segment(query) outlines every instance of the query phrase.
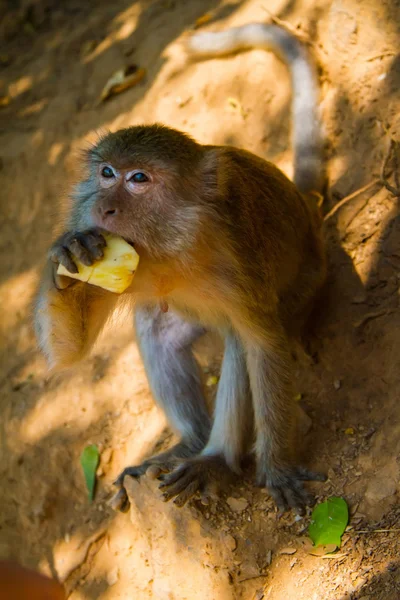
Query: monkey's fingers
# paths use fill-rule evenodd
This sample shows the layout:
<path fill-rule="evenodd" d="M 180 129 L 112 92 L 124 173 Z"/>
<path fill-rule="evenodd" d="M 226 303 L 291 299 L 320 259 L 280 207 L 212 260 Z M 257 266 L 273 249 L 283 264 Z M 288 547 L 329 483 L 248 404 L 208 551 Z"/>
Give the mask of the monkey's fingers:
<path fill-rule="evenodd" d="M 121 488 L 116 494 L 109 499 L 107 503 L 114 511 L 127 512 L 129 508 L 130 503 L 125 489 Z"/>
<path fill-rule="evenodd" d="M 304 467 L 297 467 L 295 471 L 297 478 L 302 481 L 318 481 L 322 482 L 327 481 L 327 476 L 323 473 L 310 470 Z"/>
<path fill-rule="evenodd" d="M 283 513 L 288 509 L 288 505 L 282 490 L 278 488 L 268 487 L 267 490 L 270 495 L 274 501 L 278 509 L 279 513 Z"/>
<path fill-rule="evenodd" d="M 146 473 L 145 471 L 146 476 L 153 480 L 158 479 L 159 479 L 165 474 L 170 472 L 170 470 L 166 467 L 160 465 L 152 464 L 147 468 Z"/>
<path fill-rule="evenodd" d="M 181 508 L 198 492 L 201 486 L 199 480 L 194 480 L 180 493 L 176 497 L 173 502 L 177 507 Z"/>
<path fill-rule="evenodd" d="M 118 488 L 123 488 L 124 477 L 128 475 L 132 477 L 138 478 L 146 472 L 147 466 L 145 465 L 140 465 L 138 466 L 128 467 L 124 469 L 112 484 Z"/>
<path fill-rule="evenodd" d="M 195 473 L 191 472 L 191 468 L 187 469 L 185 465 L 185 468 L 179 468 L 169 475 L 164 477 L 163 483 L 160 484 L 159 488 L 163 490 L 163 497 L 164 501 L 168 501 L 176 496 L 174 502 L 177 506 L 181 507 L 200 489 L 201 484 Z"/>
<path fill-rule="evenodd" d="M 298 514 L 305 514 L 305 508 L 308 506 L 312 506 L 316 503 L 314 497 L 305 490 L 300 482 L 293 480 L 290 486 L 283 488 L 269 486 L 267 489 L 277 505 L 279 512 L 285 512 L 287 509 L 291 508 L 295 509 Z"/>
<path fill-rule="evenodd" d="M 51 261 L 57 264 L 61 264 L 71 273 L 78 273 L 78 269 L 72 258 L 71 254 L 67 247 L 63 246 L 57 246 L 51 250 L 49 256 Z"/>
<path fill-rule="evenodd" d="M 175 483 L 184 476 L 188 469 L 189 465 L 185 464 L 182 464 L 170 473 L 166 474 L 160 474 L 158 478 L 162 482 L 159 487 L 163 488 Z"/>
<path fill-rule="evenodd" d="M 86 233 L 76 233 L 69 243 L 69 250 L 84 266 L 91 266 L 96 261 L 101 259 L 104 254 L 103 250 L 106 244 L 104 237 L 94 232 L 88 232 Z"/>

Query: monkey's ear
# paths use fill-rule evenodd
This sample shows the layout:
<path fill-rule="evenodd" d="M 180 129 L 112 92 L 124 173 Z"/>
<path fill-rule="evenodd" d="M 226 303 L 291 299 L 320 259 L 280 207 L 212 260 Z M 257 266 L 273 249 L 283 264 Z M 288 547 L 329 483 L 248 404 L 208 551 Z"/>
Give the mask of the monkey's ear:
<path fill-rule="evenodd" d="M 114 310 L 118 299 L 118 295 L 84 283 L 79 282 L 63 290 L 58 290 L 54 285 L 50 285 L 48 275 L 42 279 L 42 286 L 38 296 L 35 308 L 35 321 L 37 338 L 52 370 L 67 368 L 78 362 L 88 353 L 108 319 Z"/>

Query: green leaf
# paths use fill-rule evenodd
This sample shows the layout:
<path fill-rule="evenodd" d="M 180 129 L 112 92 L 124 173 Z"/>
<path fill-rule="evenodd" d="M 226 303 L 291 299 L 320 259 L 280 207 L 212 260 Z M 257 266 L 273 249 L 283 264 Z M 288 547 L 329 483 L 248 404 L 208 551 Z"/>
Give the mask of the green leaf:
<path fill-rule="evenodd" d="M 89 445 L 82 452 L 80 457 L 80 461 L 83 471 L 87 488 L 89 493 L 89 501 L 92 502 L 93 501 L 96 479 L 96 472 L 99 462 L 99 452 L 96 445 Z"/>
<path fill-rule="evenodd" d="M 311 521 L 309 527 L 309 535 L 315 546 L 320 546 L 334 544 L 339 548 L 341 544 L 341 537 L 348 523 L 348 509 L 346 501 L 342 498 L 338 497 L 333 497 L 318 505 L 314 510 L 311 516 Z"/>

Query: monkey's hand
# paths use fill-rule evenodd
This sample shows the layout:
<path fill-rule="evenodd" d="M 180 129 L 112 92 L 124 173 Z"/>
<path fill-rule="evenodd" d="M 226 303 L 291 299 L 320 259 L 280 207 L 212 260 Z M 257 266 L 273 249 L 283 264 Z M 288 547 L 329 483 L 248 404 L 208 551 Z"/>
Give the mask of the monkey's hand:
<path fill-rule="evenodd" d="M 70 273 L 78 273 L 78 268 L 75 261 L 79 262 L 86 266 L 91 266 L 95 261 L 99 260 L 103 257 L 106 242 L 102 234 L 97 229 L 93 229 L 83 232 L 78 232 L 70 231 L 65 233 L 54 243 L 49 252 L 49 257 L 54 265 L 53 274 L 54 282 L 57 288 L 62 289 L 76 281 L 65 276 L 61 276 L 56 273 L 59 264 L 63 265 Z"/>
<path fill-rule="evenodd" d="M 215 495 L 216 490 L 225 482 L 227 482 L 231 473 L 224 459 L 219 456 L 201 456 L 186 461 L 181 464 L 171 473 L 158 477 L 163 480 L 159 488 L 163 490 L 163 497 L 166 502 L 175 497 L 174 504 L 180 507 L 184 506 L 189 499 L 199 492 L 202 496 Z"/>
<path fill-rule="evenodd" d="M 321 473 L 311 471 L 303 467 L 294 467 L 278 468 L 274 467 L 269 469 L 264 473 L 258 473 L 257 482 L 260 487 L 266 487 L 271 496 L 276 503 L 279 511 L 283 512 L 289 508 L 294 508 L 300 513 L 304 513 L 306 506 L 312 506 L 316 503 L 314 497 L 303 488 L 303 481 L 326 481 L 326 476 Z"/>

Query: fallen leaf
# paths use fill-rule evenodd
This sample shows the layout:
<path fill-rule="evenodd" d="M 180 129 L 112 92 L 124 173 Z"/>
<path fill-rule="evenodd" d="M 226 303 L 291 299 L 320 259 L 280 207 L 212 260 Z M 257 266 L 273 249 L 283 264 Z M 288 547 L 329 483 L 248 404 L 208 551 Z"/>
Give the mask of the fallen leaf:
<path fill-rule="evenodd" d="M 137 84 L 143 79 L 146 73 L 145 69 L 137 67 L 137 65 L 132 64 L 120 69 L 113 74 L 107 82 L 100 95 L 100 100 L 104 102 L 114 95 L 116 95 Z"/>
<path fill-rule="evenodd" d="M 346 428 L 344 432 L 347 435 L 354 435 L 355 431 L 354 428 L 350 427 L 348 428 Z"/>
<path fill-rule="evenodd" d="M 96 445 L 88 445 L 83 451 L 81 455 L 80 460 L 84 475 L 86 484 L 89 494 L 89 501 L 92 502 L 93 501 L 96 479 L 96 472 L 99 462 L 99 453 L 98 449 Z"/>
<path fill-rule="evenodd" d="M 218 382 L 218 377 L 216 376 L 210 376 L 207 378 L 206 385 L 207 387 L 211 387 L 216 385 Z"/>
<path fill-rule="evenodd" d="M 10 96 L 6 95 L 2 95 L 4 96 L 0 96 L 0 107 L 5 107 L 9 105 L 11 101 L 11 100 Z"/>
<path fill-rule="evenodd" d="M 200 17 L 197 19 L 196 19 L 194 27 L 196 29 L 208 23 L 212 20 L 212 13 L 206 13 Z"/>
<path fill-rule="evenodd" d="M 320 504 L 314 509 L 312 514 L 308 532 L 311 539 L 316 547 L 321 546 L 333 545 L 340 548 L 341 542 L 341 537 L 348 523 L 348 509 L 347 504 L 343 498 L 333 497 Z"/>

